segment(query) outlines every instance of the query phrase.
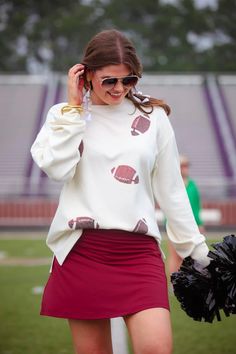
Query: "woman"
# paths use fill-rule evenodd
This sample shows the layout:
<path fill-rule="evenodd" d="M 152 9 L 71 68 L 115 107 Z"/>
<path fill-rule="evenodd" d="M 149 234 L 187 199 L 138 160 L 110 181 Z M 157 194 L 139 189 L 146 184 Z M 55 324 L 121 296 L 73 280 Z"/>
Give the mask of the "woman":
<path fill-rule="evenodd" d="M 137 93 L 135 87 L 142 73 L 142 68 L 132 44 L 123 34 L 115 30 L 108 30 L 99 33 L 88 43 L 82 62 L 73 66 L 68 72 L 68 103 L 57 104 L 50 109 L 45 123 L 32 146 L 32 154 L 35 161 L 51 178 L 64 182 L 57 211 L 49 231 L 47 243 L 55 255 L 51 273 L 44 292 L 41 314 L 68 319 L 76 354 L 98 353 L 112 354 L 110 318 L 123 316 L 131 338 L 134 353 L 145 354 L 169 354 L 172 350 L 172 339 L 167 287 L 164 266 L 159 245 L 161 238 L 155 216 L 155 204 L 157 200 L 168 219 L 168 234 L 182 258 L 190 255 L 204 266 L 208 264 L 208 250 L 204 236 L 200 235 L 194 220 L 179 168 L 178 154 L 174 134 L 168 119 L 169 107 L 162 101 Z"/>

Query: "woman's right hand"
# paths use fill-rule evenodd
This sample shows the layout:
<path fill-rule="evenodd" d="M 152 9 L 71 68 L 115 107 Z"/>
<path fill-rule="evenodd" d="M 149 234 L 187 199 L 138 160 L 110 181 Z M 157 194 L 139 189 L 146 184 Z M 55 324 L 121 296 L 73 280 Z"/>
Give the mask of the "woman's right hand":
<path fill-rule="evenodd" d="M 81 105 L 83 101 L 83 96 L 84 80 L 83 76 L 85 68 L 86 67 L 82 64 L 76 64 L 72 67 L 71 67 L 68 73 L 68 82 L 67 86 L 68 98 L 68 104 L 71 105 Z"/>

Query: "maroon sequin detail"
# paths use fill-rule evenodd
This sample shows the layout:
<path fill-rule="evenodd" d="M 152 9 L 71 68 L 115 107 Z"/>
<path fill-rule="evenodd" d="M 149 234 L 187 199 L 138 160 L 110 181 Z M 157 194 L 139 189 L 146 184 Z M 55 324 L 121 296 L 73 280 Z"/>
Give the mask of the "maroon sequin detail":
<path fill-rule="evenodd" d="M 98 229 L 99 227 L 98 223 L 93 219 L 90 217 L 84 216 L 80 216 L 82 217 L 76 217 L 75 219 L 71 219 L 68 223 L 68 226 L 72 229 L 76 230 L 77 229 Z"/>
<path fill-rule="evenodd" d="M 145 219 L 143 218 L 139 220 L 136 225 L 133 231 L 134 232 L 138 233 L 145 234 L 148 232 L 148 227 Z"/>
<path fill-rule="evenodd" d="M 80 156 L 81 158 L 84 150 L 84 145 L 83 140 L 82 140 L 78 148 L 78 149 L 80 153 Z"/>
<path fill-rule="evenodd" d="M 149 129 L 150 125 L 150 120 L 148 116 L 144 116 L 140 115 L 141 116 L 136 117 L 133 122 L 131 126 L 131 134 L 134 136 L 136 136 L 144 133 Z"/>
<path fill-rule="evenodd" d="M 139 182 L 139 177 L 135 169 L 130 166 L 126 165 L 120 165 L 120 166 L 112 168 L 111 171 L 115 179 L 122 183 L 131 184 L 138 184 Z"/>

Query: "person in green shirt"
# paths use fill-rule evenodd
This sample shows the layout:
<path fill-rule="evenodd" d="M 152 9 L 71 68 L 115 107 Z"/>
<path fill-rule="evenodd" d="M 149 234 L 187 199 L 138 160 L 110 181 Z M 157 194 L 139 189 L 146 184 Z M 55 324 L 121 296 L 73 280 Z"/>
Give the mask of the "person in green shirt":
<path fill-rule="evenodd" d="M 191 177 L 190 179 L 189 170 L 190 164 L 189 160 L 186 156 L 180 155 L 180 164 L 181 172 L 186 188 L 188 196 L 192 209 L 195 220 L 198 226 L 201 233 L 204 232 L 204 228 L 200 213 L 201 211 L 201 202 L 200 193 L 196 183 Z M 182 262 L 182 258 L 177 254 L 173 246 L 169 240 L 168 242 L 168 266 L 170 274 L 174 272 L 178 271 Z"/>

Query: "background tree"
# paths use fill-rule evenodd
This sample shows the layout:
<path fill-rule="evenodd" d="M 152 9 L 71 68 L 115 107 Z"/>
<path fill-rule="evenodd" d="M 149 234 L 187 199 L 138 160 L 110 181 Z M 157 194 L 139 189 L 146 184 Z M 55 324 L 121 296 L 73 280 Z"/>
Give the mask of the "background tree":
<path fill-rule="evenodd" d="M 84 46 L 93 34 L 100 28 L 99 21 L 99 10 L 93 6 L 76 0 L 55 0 L 51 1 L 45 0 L 24 0 L 20 1 L 14 0 L 6 0 L 0 2 L 0 17 L 1 21 L 0 28 L 0 48 L 1 52 L 0 61 L 0 71 L 22 71 L 37 70 L 42 71 L 48 68 L 55 71 L 62 70 L 64 71 L 66 67 L 78 61 Z"/>
<path fill-rule="evenodd" d="M 145 71 L 175 72 L 180 71 L 216 71 L 231 72 L 236 71 L 236 0 L 216 0 L 216 7 L 196 7 L 197 0 L 178 0 L 170 2 L 162 0 L 69 0 L 65 1 L 59 0 L 50 1 L 46 0 L 0 0 L 0 72 L 43 72 L 47 70 L 64 71 L 71 65 L 80 60 L 84 46 L 93 35 L 100 30 L 113 27 L 125 32 L 133 41 L 143 62 Z"/>

